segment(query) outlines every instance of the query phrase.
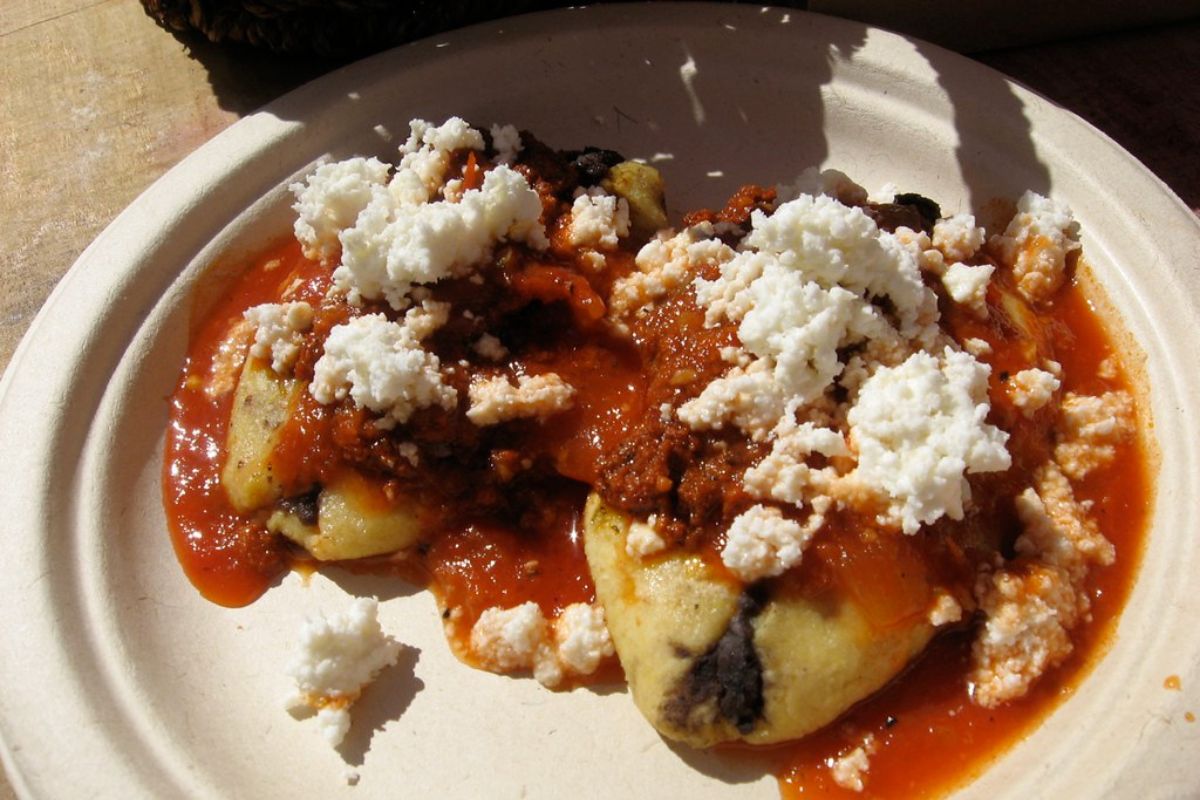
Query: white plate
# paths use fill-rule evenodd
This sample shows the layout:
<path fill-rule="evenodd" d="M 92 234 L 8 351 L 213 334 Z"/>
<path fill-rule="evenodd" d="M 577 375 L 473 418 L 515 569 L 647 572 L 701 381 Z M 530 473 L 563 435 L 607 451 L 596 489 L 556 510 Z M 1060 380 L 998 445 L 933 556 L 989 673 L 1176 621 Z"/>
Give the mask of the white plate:
<path fill-rule="evenodd" d="M 1116 644 L 1085 684 L 1035 733 L 962 794 L 973 797 L 1194 796 L 1200 791 L 1200 726 L 1184 722 L 1184 710 L 1200 711 L 1200 601 L 1195 498 L 1200 496 L 1196 421 L 1200 228 L 1192 214 L 1138 163 L 1086 124 L 974 63 L 933 47 L 846 22 L 779 10 L 664 4 L 572 10 L 488 24 L 383 54 L 317 81 L 233 126 L 178 165 L 129 207 L 80 258 L 36 319 L 0 385 L 0 479 L 6 508 L 0 599 L 6 618 L 0 653 L 0 721 L 7 765 L 20 795 L 32 797 L 455 797 L 776 796 L 773 778 L 737 760 L 669 748 L 644 724 L 624 692 L 548 693 L 529 680 L 510 680 L 460 667 L 447 652 L 431 598 L 385 581 L 333 575 L 303 587 L 293 575 L 248 609 L 228 610 L 204 602 L 184 578 L 170 548 L 159 498 L 165 404 L 184 352 L 198 275 L 213 263 L 231 266 L 289 228 L 285 183 L 322 154 L 390 153 L 405 125 L 414 116 L 517 123 L 562 148 L 594 143 L 649 158 L 661 153 L 674 209 L 717 203 L 740 182 L 776 182 L 815 164 L 836 165 L 872 188 L 886 182 L 939 199 L 948 214 L 1031 187 L 1071 202 L 1084 226 L 1086 251 L 1146 355 L 1162 461 L 1152 538 Z M 348 754 L 363 776 L 357 788 L 344 785 L 341 761 L 309 723 L 293 721 L 280 706 L 288 687 L 282 671 L 304 611 L 345 606 L 345 590 L 384 596 L 384 627 L 415 647 L 357 706 Z M 1182 693 L 1162 688 L 1171 674 L 1182 677 Z"/>

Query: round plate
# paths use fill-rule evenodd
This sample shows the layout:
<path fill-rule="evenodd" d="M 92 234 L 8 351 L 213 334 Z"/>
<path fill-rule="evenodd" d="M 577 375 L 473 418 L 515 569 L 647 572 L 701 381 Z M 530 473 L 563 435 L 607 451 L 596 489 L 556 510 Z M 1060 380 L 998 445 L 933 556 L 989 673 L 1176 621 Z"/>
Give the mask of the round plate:
<path fill-rule="evenodd" d="M 449 655 L 431 597 L 399 583 L 331 572 L 306 584 L 293 574 L 248 609 L 209 605 L 185 580 L 168 543 L 159 482 L 167 403 L 185 350 L 191 318 L 221 274 L 290 229 L 288 182 L 325 154 L 392 153 L 413 117 L 516 123 L 561 148 L 597 144 L 651 160 L 664 171 L 674 209 L 717 204 L 741 182 L 783 182 L 812 165 L 836 166 L 872 189 L 888 182 L 938 199 L 949 214 L 1032 189 L 1069 201 L 1083 225 L 1085 251 L 1144 354 L 1161 459 L 1152 536 L 1112 650 L 1045 724 L 962 792 L 963 797 L 1097 796 L 1195 796 L 1200 790 L 1200 726 L 1185 723 L 1185 710 L 1200 711 L 1200 603 L 1196 497 L 1200 496 L 1197 371 L 1200 228 L 1192 214 L 1138 163 L 1085 123 L 974 63 L 929 45 L 851 23 L 778 9 L 671 4 L 576 9 L 491 23 L 392 51 L 331 74 L 232 126 L 169 172 L 126 210 L 79 259 L 36 319 L 0 385 L 0 485 L 5 486 L 5 569 L 0 575 L 6 634 L 0 644 L 0 722 L 7 766 L 20 795 L 31 797 L 392 797 L 397 790 L 420 797 L 776 796 L 774 781 L 759 764 L 669 746 L 641 719 L 623 690 L 552 693 L 535 684 L 466 669 Z M 384 628 L 411 646 L 355 708 L 352 735 L 340 754 L 327 747 L 311 721 L 293 721 L 281 706 L 289 688 L 284 669 L 305 613 L 344 608 L 348 593 L 380 596 Z M 346 762 L 362 773 L 357 787 L 346 786 Z M 1182 692 L 1163 689 L 1167 675 L 1180 676 Z"/>

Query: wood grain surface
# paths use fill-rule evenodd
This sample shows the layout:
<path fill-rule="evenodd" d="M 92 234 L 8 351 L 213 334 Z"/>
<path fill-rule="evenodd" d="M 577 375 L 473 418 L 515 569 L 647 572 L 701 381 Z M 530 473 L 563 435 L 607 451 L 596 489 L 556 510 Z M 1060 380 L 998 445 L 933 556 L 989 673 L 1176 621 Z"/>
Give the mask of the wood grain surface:
<path fill-rule="evenodd" d="M 310 60 L 280 58 L 241 48 L 224 48 L 162 31 L 144 13 L 137 0 L 1 0 L 0 7 L 0 222 L 0 368 L 6 367 L 20 339 L 55 284 L 94 237 L 146 187 L 189 152 L 246 113 L 335 66 Z M 976 57 L 1078 114 L 1106 132 L 1150 168 L 1194 210 L 1200 210 L 1200 24 L 1191 22 L 981 54 Z M 0 800 L 13 798 L 12 788 L 0 778 Z"/>

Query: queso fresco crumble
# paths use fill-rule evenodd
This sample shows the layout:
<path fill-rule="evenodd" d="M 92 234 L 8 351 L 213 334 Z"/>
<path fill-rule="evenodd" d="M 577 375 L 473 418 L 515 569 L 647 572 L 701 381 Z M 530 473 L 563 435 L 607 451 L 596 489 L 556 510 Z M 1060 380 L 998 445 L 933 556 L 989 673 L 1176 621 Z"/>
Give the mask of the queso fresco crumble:
<path fill-rule="evenodd" d="M 667 229 L 661 178 L 654 169 L 605 150 L 555 151 L 511 125 L 476 128 L 454 117 L 441 125 L 415 119 L 395 165 L 370 157 L 322 164 L 295 186 L 295 240 L 255 267 L 215 310 L 194 342 L 173 402 L 165 494 L 181 561 L 200 591 L 227 606 L 251 602 L 280 570 L 299 562 L 340 562 L 427 583 L 438 597 L 450 647 L 469 665 L 501 673 L 527 672 L 550 688 L 616 675 L 604 666 L 622 662 L 638 706 L 664 735 L 701 746 L 736 739 L 764 743 L 816 733 L 883 686 L 937 642 L 960 641 L 961 666 L 943 670 L 975 707 L 1010 713 L 1048 673 L 1063 674 L 1080 643 L 1094 641 L 1097 587 L 1138 531 L 1116 531 L 1112 503 L 1145 508 L 1136 396 L 1113 346 L 1081 302 L 1079 227 L 1064 204 L 1029 192 L 1019 198 L 1009 224 L 988 234 L 969 213 L 944 217 L 931 199 L 901 194 L 878 201 L 836 171 L 778 188 L 744 187 L 719 211 L 694 211 Z M 316 710 L 326 736 L 335 746 L 349 729 L 348 707 L 400 648 L 378 625 L 375 601 L 358 600 L 346 614 L 309 622 L 293 669 L 300 702 Z M 893 665 L 817 703 L 801 677 L 771 666 L 809 633 L 777 624 L 817 602 L 840 608 L 835 634 L 898 650 Z M 863 727 L 830 743 L 814 779 L 851 792 L 884 787 L 899 735 Z M 676 642 L 658 678 L 634 668 L 666 641 Z M 690 620 L 668 610 L 702 589 L 711 600 Z M 607 587 L 615 573 L 630 586 L 654 587 L 618 601 Z M 612 552 L 604 549 L 602 513 L 617 521 Z"/>

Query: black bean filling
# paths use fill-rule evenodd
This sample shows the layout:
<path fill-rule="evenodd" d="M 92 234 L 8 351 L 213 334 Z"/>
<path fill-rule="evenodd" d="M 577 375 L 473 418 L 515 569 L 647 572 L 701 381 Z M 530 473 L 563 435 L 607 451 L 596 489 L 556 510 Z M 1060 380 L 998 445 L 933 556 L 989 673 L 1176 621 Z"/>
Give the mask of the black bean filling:
<path fill-rule="evenodd" d="M 580 185 L 588 186 L 599 184 L 603 178 L 607 176 L 610 168 L 625 160 L 620 154 L 614 151 L 593 147 L 587 147 L 580 151 L 566 153 L 569 158 L 573 157 L 571 163 L 578 172 Z"/>
<path fill-rule="evenodd" d="M 762 717 L 764 708 L 762 666 L 753 644 L 754 632 L 752 620 L 762 610 L 763 601 L 757 592 L 747 591 L 740 596 L 737 609 L 726 631 L 709 651 L 699 657 L 675 694 L 666 700 L 663 711 L 668 722 L 686 728 L 696 707 L 714 700 L 720 717 L 732 724 L 743 734 L 748 734 Z"/>

